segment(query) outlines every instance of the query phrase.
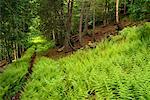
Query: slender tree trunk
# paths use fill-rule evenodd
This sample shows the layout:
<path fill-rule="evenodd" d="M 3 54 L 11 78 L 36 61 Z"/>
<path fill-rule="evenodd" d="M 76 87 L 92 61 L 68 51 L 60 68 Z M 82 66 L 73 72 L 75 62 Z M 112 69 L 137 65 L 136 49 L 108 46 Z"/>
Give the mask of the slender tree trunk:
<path fill-rule="evenodd" d="M 3 51 L 2 50 L 3 56 L 2 54 L 2 59 L 6 60 L 6 54 L 5 56 L 6 52 L 6 47 L 4 46 L 5 44 L 5 39 L 1 41 L 4 43 L 2 43 L 3 45 L 2 49 Z"/>
<path fill-rule="evenodd" d="M 116 0 L 116 23 L 119 24 L 119 16 L 118 12 L 119 6 L 119 0 Z"/>
<path fill-rule="evenodd" d="M 84 7 L 84 3 L 83 1 L 80 14 L 80 18 L 79 31 L 79 40 L 81 46 L 82 44 L 82 30 L 83 18 L 83 13 Z"/>
<path fill-rule="evenodd" d="M 54 28 L 52 32 L 53 37 L 53 41 L 58 42 L 56 40 Z"/>
<path fill-rule="evenodd" d="M 22 52 L 26 51 L 25 50 L 25 47 L 23 43 L 22 48 Z"/>
<path fill-rule="evenodd" d="M 108 0 L 107 1 L 107 24 L 109 24 L 109 15 L 110 5 Z"/>
<path fill-rule="evenodd" d="M 66 26 L 66 30 L 65 43 L 65 47 L 68 47 L 69 45 L 69 38 L 70 40 L 69 36 L 70 32 L 69 33 L 70 28 L 69 30 L 69 24 L 70 12 L 70 4 L 71 0 L 68 0 L 68 8 L 67 17 Z"/>
<path fill-rule="evenodd" d="M 71 26 L 72 22 L 71 19 L 72 21 L 72 12 L 73 8 L 74 0 L 69 0 L 68 3 L 68 12 L 67 16 L 68 16 L 66 24 L 66 32 L 67 30 L 65 41 L 65 46 L 66 48 L 69 47 L 70 43 L 69 45 L 70 39 L 71 30 L 72 24 Z"/>
<path fill-rule="evenodd" d="M 8 46 L 9 44 L 7 40 L 5 40 L 6 48 L 7 56 L 8 58 L 8 62 L 11 63 L 12 61 L 10 53 L 9 49 L 8 51 Z"/>
<path fill-rule="evenodd" d="M 124 0 L 124 15 L 126 15 L 126 0 Z"/>
<path fill-rule="evenodd" d="M 17 59 L 17 55 L 16 57 L 17 52 L 16 54 L 16 48 L 15 43 L 13 43 L 14 55 L 14 59 L 16 62 Z"/>
<path fill-rule="evenodd" d="M 106 8 L 104 8 L 103 21 L 103 25 L 106 26 Z"/>
<path fill-rule="evenodd" d="M 93 29 L 92 36 L 94 43 L 95 41 L 95 8 L 94 6 L 93 13 Z"/>
<path fill-rule="evenodd" d="M 18 44 L 18 58 L 21 58 L 21 46 L 22 45 Z"/>
<path fill-rule="evenodd" d="M 88 32 L 88 26 L 89 16 L 89 12 L 90 8 L 89 10 L 89 5 L 88 5 L 85 12 L 86 15 L 85 20 L 84 33 L 85 34 L 89 33 Z"/>
<path fill-rule="evenodd" d="M 103 23 L 105 27 L 107 25 L 107 21 L 108 15 L 107 17 L 108 11 L 108 4 L 107 6 L 108 1 L 106 0 L 105 0 L 104 13 L 104 19 Z"/>
<path fill-rule="evenodd" d="M 89 16 L 86 12 L 85 23 L 84 30 L 84 34 L 87 34 L 88 32 L 88 22 Z"/>
<path fill-rule="evenodd" d="M 18 47 L 18 43 L 16 43 L 16 57 L 18 60 L 19 56 Z"/>
<path fill-rule="evenodd" d="M 60 22 L 60 27 L 61 31 L 59 31 L 58 37 L 59 41 L 58 39 L 59 43 L 59 46 L 63 46 L 64 45 L 63 42 L 64 41 L 63 34 L 65 30 L 64 16 L 64 0 L 61 0 L 61 7 L 59 12 L 60 12 L 59 18 Z"/>
<path fill-rule="evenodd" d="M 62 30 L 60 31 L 59 38 L 60 36 L 59 41 L 60 46 L 61 46 L 65 45 L 63 44 L 64 38 L 63 33 L 65 33 L 65 28 L 64 15 L 64 0 L 61 0 L 61 4 L 62 2 L 60 12 L 61 12 L 60 19 L 61 23 L 60 26 Z"/>

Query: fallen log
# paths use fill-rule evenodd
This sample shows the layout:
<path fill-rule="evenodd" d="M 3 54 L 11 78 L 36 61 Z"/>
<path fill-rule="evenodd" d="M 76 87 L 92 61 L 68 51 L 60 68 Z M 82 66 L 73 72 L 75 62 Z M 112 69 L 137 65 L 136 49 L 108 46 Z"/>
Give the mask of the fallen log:
<path fill-rule="evenodd" d="M 0 61 L 0 67 L 2 68 L 9 63 L 5 60 L 1 60 L 3 61 Z"/>

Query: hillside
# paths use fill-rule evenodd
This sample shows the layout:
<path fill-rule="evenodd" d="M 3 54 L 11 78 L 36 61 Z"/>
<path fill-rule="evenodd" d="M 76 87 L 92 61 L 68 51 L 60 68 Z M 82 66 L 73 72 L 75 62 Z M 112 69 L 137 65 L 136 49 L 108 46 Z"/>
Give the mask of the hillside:
<path fill-rule="evenodd" d="M 79 99 L 88 99 L 92 100 L 99 99 L 97 100 L 104 99 L 146 99 L 146 100 L 150 99 L 150 53 L 149 44 L 150 46 L 150 34 L 149 36 L 150 28 L 150 23 L 145 23 L 144 25 L 136 27 L 128 27 L 123 30 L 116 36 L 110 37 L 97 44 L 97 46 L 95 49 L 91 49 L 79 50 L 73 54 L 58 60 L 53 60 L 45 57 L 37 56 L 35 63 L 32 70 L 31 76 L 27 80 L 23 78 L 28 69 L 29 63 L 30 58 L 34 51 L 35 46 L 31 47 L 26 53 L 23 58 L 15 63 L 10 65 L 4 72 L 0 74 L 0 94 L 1 98 L 5 99 L 14 96 L 20 90 L 18 98 L 13 97 L 17 100 L 21 97 L 21 100 L 26 100 L 30 99 L 35 100 L 39 99 L 42 100 L 47 100 L 52 99 L 57 100 L 68 99 L 66 100 L 72 99 L 70 100 Z M 37 48 L 36 52 L 42 51 L 40 46 L 36 46 Z"/>
<path fill-rule="evenodd" d="M 146 100 L 150 99 L 150 53 L 149 51 L 150 35 L 148 35 L 150 31 L 150 23 L 147 23 L 142 26 L 137 27 L 127 28 L 120 32 L 120 35 L 112 37 L 111 39 L 104 40 L 103 42 L 98 44 L 97 48 L 95 49 L 80 50 L 74 54 L 56 61 L 43 57 L 37 59 L 33 71 L 34 71 L 31 77 L 30 81 L 28 81 L 24 91 L 21 98 L 25 100 L 29 98 L 33 100 L 39 99 L 43 100 L 47 100 L 52 99 L 57 100 L 68 99 L 66 100 L 85 99 L 96 100 L 104 99 L 108 99 L 106 100 L 113 99 L 146 99 Z"/>
<path fill-rule="evenodd" d="M 150 100 L 150 0 L 1 0 L 0 3 L 0 100 Z"/>
<path fill-rule="evenodd" d="M 121 31 L 119 35 L 107 39 L 99 43 L 95 49 L 91 49 L 79 50 L 73 54 L 58 60 L 54 60 L 44 57 L 37 56 L 33 69 L 31 76 L 28 81 L 24 83 L 26 85 L 22 85 L 23 90 L 21 91 L 20 96 L 21 100 L 63 100 L 61 99 L 72 100 L 84 99 L 93 100 L 110 100 L 114 99 L 116 100 L 120 99 L 127 100 L 139 100 L 137 99 L 144 100 L 142 99 L 149 100 L 150 98 L 150 38 L 150 23 L 145 23 L 144 25 L 136 27 L 128 27 Z M 23 76 L 17 69 L 20 65 L 16 66 L 11 65 L 13 66 L 7 69 L 4 73 L 0 74 L 0 83 L 4 83 L 0 85 L 0 95 L 3 99 L 5 97 L 4 94 L 7 93 L 8 97 L 12 95 L 14 90 L 17 91 L 19 86 L 14 88 L 10 91 L 10 86 L 12 86 L 14 80 L 17 80 Z M 30 53 L 33 55 L 34 49 L 29 49 Z M 23 69 L 20 69 L 23 74 L 27 71 Z M 17 64 L 22 63 L 22 65 L 26 65 L 20 60 Z M 17 81 L 17 84 L 21 84 L 21 81 Z M 12 74 L 8 74 L 12 70 Z"/>

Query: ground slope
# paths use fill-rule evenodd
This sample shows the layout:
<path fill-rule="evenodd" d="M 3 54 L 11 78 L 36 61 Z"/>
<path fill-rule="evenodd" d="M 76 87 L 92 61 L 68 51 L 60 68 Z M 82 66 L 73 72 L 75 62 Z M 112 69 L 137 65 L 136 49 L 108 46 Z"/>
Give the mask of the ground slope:
<path fill-rule="evenodd" d="M 34 66 L 33 72 L 30 80 L 28 81 L 21 98 L 22 100 L 26 100 L 30 99 L 35 100 L 63 100 L 61 99 L 70 100 L 86 99 L 93 100 L 102 100 L 119 99 L 132 100 L 130 99 L 136 100 L 140 99 L 150 100 L 150 23 L 147 23 L 142 26 L 129 28 L 124 29 L 118 36 L 108 38 L 108 39 L 102 42 L 94 49 L 80 50 L 72 55 L 63 58 L 56 61 L 43 57 L 37 59 L 36 63 Z"/>
<path fill-rule="evenodd" d="M 111 35 L 117 35 L 118 33 L 116 24 L 112 24 L 114 23 L 110 24 L 109 24 L 105 26 L 104 25 L 96 26 L 95 31 L 94 29 L 94 33 L 95 41 L 98 42 L 99 42 L 108 37 Z M 84 34 L 83 32 L 82 41 L 82 46 L 80 45 L 79 40 L 79 36 L 78 34 L 71 36 L 71 40 L 73 43 L 74 49 L 77 50 L 86 46 L 87 44 L 88 46 L 89 41 L 93 41 L 92 32 L 92 31 L 90 28 L 88 31 L 89 34 Z M 55 47 L 57 48 L 49 49 L 45 55 L 47 57 L 54 59 L 58 59 L 69 55 L 73 53 L 75 51 L 71 48 L 64 48 L 67 50 L 63 50 L 60 52 L 57 51 L 61 49 L 59 47 Z M 127 20 L 122 20 L 120 23 L 121 28 L 125 28 L 125 27 L 134 25 L 137 23 L 133 22 L 130 22 L 130 21 L 126 19 Z"/>

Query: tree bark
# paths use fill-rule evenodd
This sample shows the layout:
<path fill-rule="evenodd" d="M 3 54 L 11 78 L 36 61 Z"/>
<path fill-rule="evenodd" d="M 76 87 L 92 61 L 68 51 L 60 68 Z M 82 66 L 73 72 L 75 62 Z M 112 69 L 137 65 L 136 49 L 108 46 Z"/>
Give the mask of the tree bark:
<path fill-rule="evenodd" d="M 54 28 L 52 31 L 53 41 L 57 42 L 56 39 Z"/>
<path fill-rule="evenodd" d="M 89 14 L 90 6 L 89 8 L 90 5 L 88 3 L 85 13 L 86 14 L 85 17 L 86 15 L 85 20 L 84 33 L 85 34 L 89 33 L 88 32 L 88 24 L 89 18 Z"/>
<path fill-rule="evenodd" d="M 126 15 L 126 0 L 124 0 L 124 15 Z"/>
<path fill-rule="evenodd" d="M 16 57 L 18 60 L 19 56 L 18 47 L 18 43 L 16 43 Z"/>
<path fill-rule="evenodd" d="M 104 13 L 104 18 L 103 23 L 105 27 L 107 24 L 107 16 L 108 18 L 107 13 L 107 0 L 105 0 Z"/>
<path fill-rule="evenodd" d="M 81 46 L 82 44 L 82 30 L 83 18 L 83 13 L 84 7 L 84 3 L 83 1 L 80 14 L 80 18 L 79 31 L 79 40 Z"/>
<path fill-rule="evenodd" d="M 94 8 L 93 17 L 93 29 L 92 36 L 94 43 L 95 41 L 95 10 Z"/>
<path fill-rule="evenodd" d="M 116 23 L 119 24 L 119 16 L 118 12 L 119 6 L 119 0 L 116 0 Z"/>
<path fill-rule="evenodd" d="M 8 49 L 9 42 L 5 39 L 5 43 L 7 55 L 8 59 L 8 63 L 11 63 L 12 61 L 11 57 L 10 52 Z"/>
<path fill-rule="evenodd" d="M 70 46 L 71 48 L 73 47 L 69 45 L 71 45 L 70 42 L 70 38 L 71 30 L 72 24 L 71 26 L 72 22 L 71 19 L 72 21 L 72 14 L 73 8 L 74 0 L 69 0 L 68 3 L 68 11 L 67 15 L 68 19 L 67 17 L 66 28 L 66 30 L 67 34 L 66 32 L 65 42 L 65 46 L 66 48 Z"/>
<path fill-rule="evenodd" d="M 13 43 L 14 54 L 14 58 L 15 62 L 17 59 L 16 52 L 16 48 L 15 43 Z"/>
<path fill-rule="evenodd" d="M 93 27 L 92 38 L 95 43 L 95 8 L 94 6 L 93 8 Z M 94 5 L 95 4 L 95 0 L 93 2 L 93 7 Z"/>

